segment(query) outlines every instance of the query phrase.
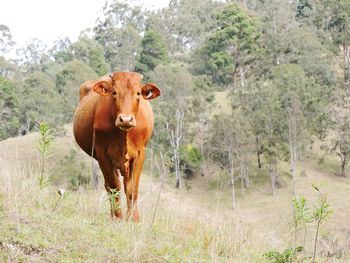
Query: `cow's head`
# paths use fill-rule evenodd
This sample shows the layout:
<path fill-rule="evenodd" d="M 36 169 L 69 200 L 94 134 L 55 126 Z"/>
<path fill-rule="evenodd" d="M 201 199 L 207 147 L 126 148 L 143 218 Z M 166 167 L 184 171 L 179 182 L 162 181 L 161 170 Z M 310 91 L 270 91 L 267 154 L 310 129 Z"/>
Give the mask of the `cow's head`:
<path fill-rule="evenodd" d="M 102 96 L 110 96 L 113 101 L 113 105 L 112 109 L 114 118 L 115 125 L 121 129 L 127 131 L 136 125 L 136 116 L 139 106 L 140 100 L 150 100 L 160 96 L 160 91 L 156 85 L 152 83 L 149 83 L 142 85 L 142 75 L 134 72 L 115 72 L 108 77 L 96 82 L 93 87 L 93 90 Z"/>

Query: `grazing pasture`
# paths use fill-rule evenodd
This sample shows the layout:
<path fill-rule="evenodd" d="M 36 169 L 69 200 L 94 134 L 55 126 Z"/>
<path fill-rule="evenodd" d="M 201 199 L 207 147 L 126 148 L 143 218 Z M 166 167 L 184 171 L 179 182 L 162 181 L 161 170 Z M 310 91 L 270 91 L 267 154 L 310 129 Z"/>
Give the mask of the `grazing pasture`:
<path fill-rule="evenodd" d="M 108 216 L 109 206 L 108 197 L 102 185 L 95 190 L 87 186 L 72 190 L 67 189 L 61 198 L 58 192 L 60 185 L 51 183 L 41 191 L 37 181 L 39 156 L 35 148 L 39 135 L 34 133 L 23 137 L 11 138 L 1 142 L 0 204 L 0 259 L 5 262 L 73 262 L 265 262 L 269 262 L 263 255 L 266 251 L 276 250 L 282 252 L 293 245 L 293 215 L 291 186 L 280 188 L 276 196 L 271 196 L 268 179 L 256 182 L 242 200 L 238 192 L 237 208 L 234 212 L 230 209 L 231 199 L 228 178 L 215 172 L 214 166 L 209 168 L 212 173 L 205 177 L 198 176 L 187 182 L 189 187 L 178 190 L 169 185 L 170 179 L 163 184 L 155 220 L 152 225 L 161 179 L 151 176 L 148 166 L 141 178 L 139 199 L 140 223 L 136 224 L 125 220 L 111 220 Z M 297 181 L 299 192 L 312 202 L 318 198 L 318 194 L 311 185 L 316 184 L 326 193 L 333 212 L 329 219 L 322 225 L 318 247 L 318 262 L 341 262 L 350 257 L 350 231 L 348 221 L 350 210 L 349 194 L 350 184 L 346 178 L 334 177 L 331 160 L 318 169 L 314 162 L 298 163 L 298 167 L 304 171 L 302 180 Z M 76 149 L 69 125 L 65 136 L 54 139 L 55 157 L 49 160 L 49 165 L 56 170 L 61 169 L 59 159 L 69 154 L 69 150 Z M 311 257 L 315 227 L 312 223 L 308 227 L 304 258 Z M 76 158 L 89 166 L 91 161 L 83 152 L 79 151 Z M 122 198 L 121 204 L 125 210 L 126 205 L 124 194 Z"/>

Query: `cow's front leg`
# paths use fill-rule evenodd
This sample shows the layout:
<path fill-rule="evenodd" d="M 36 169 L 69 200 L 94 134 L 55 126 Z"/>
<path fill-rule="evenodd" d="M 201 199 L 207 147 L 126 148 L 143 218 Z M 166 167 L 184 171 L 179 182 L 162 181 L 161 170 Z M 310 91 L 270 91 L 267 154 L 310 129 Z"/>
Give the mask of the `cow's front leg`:
<path fill-rule="evenodd" d="M 138 191 L 139 181 L 144 161 L 144 151 L 140 151 L 139 155 L 134 159 L 130 161 L 130 171 L 129 176 L 125 176 L 124 179 L 124 187 L 126 196 L 127 204 L 127 218 L 130 218 L 132 215 L 132 220 L 135 222 L 139 222 L 139 214 L 137 206 Z"/>
<path fill-rule="evenodd" d="M 111 210 L 111 217 L 113 218 L 114 216 L 119 219 L 122 219 L 122 211 L 120 205 L 120 195 L 121 185 L 117 171 L 113 168 L 113 164 L 109 157 L 107 156 L 102 156 L 104 157 L 99 156 L 99 165 L 104 176 L 105 182 L 105 188 L 108 193 L 110 202 Z"/>

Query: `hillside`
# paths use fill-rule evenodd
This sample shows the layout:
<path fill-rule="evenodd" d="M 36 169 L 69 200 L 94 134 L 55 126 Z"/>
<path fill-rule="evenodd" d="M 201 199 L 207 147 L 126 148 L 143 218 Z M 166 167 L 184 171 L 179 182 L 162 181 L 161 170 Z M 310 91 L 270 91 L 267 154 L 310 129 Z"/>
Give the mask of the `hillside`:
<path fill-rule="evenodd" d="M 38 135 L 33 133 L 26 136 L 8 139 L 0 143 L 0 161 L 1 165 L 0 180 L 0 260 L 6 262 L 247 262 L 264 262 L 263 253 L 274 249 L 282 251 L 292 246 L 294 237 L 292 220 L 291 189 L 287 186 L 279 189 L 274 197 L 270 194 L 270 185 L 266 182 L 256 183 L 246 192 L 245 197 L 239 197 L 236 212 L 231 210 L 229 180 L 222 175 L 208 173 L 204 178 L 196 177 L 187 183 L 188 187 L 176 191 L 173 186 L 173 179 L 169 178 L 162 188 L 159 205 L 153 226 L 151 224 L 155 209 L 161 180 L 147 176 L 147 170 L 142 177 L 140 195 L 140 204 L 141 222 L 137 224 L 124 221 L 111 221 L 109 217 L 109 208 L 106 194 L 101 184 L 97 191 L 82 187 L 75 191 L 68 191 L 67 195 L 60 201 L 55 212 L 53 210 L 59 196 L 57 192 L 59 186 L 51 184 L 43 190 L 38 189 L 36 166 L 38 158 L 35 147 Z M 298 193 L 304 195 L 308 200 L 316 201 L 318 194 L 313 188 L 312 184 L 318 185 L 327 196 L 333 212 L 328 221 L 322 224 L 318 249 L 318 262 L 345 262 L 350 256 L 350 230 L 347 216 L 350 211 L 350 182 L 348 178 L 341 178 L 334 175 L 331 162 L 318 167 L 314 164 L 318 161 L 312 158 L 306 162 L 298 163 L 298 171 L 303 171 L 297 182 Z M 66 136 L 55 139 L 55 162 L 75 147 L 71 133 L 67 132 Z M 307 231 L 306 251 L 303 256 L 310 258 L 315 227 L 309 224 Z M 80 150 L 77 159 L 84 158 L 88 165 L 89 161 Z M 121 201 L 125 210 L 125 200 Z"/>

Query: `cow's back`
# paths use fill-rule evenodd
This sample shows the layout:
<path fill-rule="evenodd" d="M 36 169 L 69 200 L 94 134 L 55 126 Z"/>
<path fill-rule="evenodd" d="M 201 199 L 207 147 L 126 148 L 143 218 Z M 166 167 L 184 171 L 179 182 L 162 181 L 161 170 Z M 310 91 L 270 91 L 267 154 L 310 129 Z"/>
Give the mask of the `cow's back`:
<path fill-rule="evenodd" d="M 92 155 L 92 149 L 93 131 L 95 111 L 96 105 L 99 95 L 92 91 L 90 91 L 80 102 L 75 113 L 73 124 L 73 130 L 74 136 L 78 144 L 88 155 Z"/>

